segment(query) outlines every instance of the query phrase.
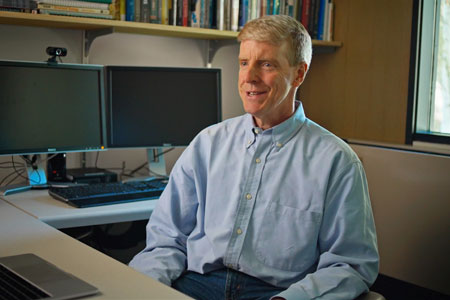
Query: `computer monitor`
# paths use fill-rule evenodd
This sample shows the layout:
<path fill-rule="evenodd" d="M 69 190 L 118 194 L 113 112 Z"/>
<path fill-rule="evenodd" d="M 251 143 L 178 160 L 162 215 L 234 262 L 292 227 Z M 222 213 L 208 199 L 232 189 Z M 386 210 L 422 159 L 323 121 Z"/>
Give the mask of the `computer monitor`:
<path fill-rule="evenodd" d="M 221 121 L 221 70 L 209 68 L 152 67 L 121 66 L 106 66 L 107 88 L 107 116 L 108 148 L 157 148 L 161 154 L 161 147 L 172 147 L 187 146 L 191 141 L 202 129 Z M 149 151 L 149 163 L 155 159 L 154 151 Z M 165 172 L 164 162 L 160 162 L 159 172 Z M 153 169 L 157 165 L 153 163 Z"/>
<path fill-rule="evenodd" d="M 93 65 L 14 61 L 0 61 L 0 155 L 19 155 L 49 153 L 59 153 L 77 151 L 95 151 L 103 149 L 106 143 L 105 117 L 104 110 L 104 77 L 103 66 Z"/>

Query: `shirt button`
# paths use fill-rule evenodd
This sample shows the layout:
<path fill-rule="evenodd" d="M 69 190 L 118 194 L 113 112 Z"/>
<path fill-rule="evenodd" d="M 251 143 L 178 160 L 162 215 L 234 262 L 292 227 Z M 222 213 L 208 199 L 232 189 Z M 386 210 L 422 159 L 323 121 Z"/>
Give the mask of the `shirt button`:
<path fill-rule="evenodd" d="M 248 143 L 248 145 L 251 145 L 252 144 L 252 140 L 249 140 Z"/>
<path fill-rule="evenodd" d="M 246 193 L 246 196 L 247 200 L 251 200 L 252 199 L 252 195 L 248 193 L 247 195 Z"/>
<path fill-rule="evenodd" d="M 237 232 L 238 235 L 242 234 L 242 229 L 238 228 L 236 232 Z"/>
<path fill-rule="evenodd" d="M 256 158 L 255 161 L 256 163 L 260 163 L 261 161 L 261 159 L 260 158 Z"/>
<path fill-rule="evenodd" d="M 256 128 L 255 131 L 256 134 L 259 134 L 260 133 L 259 129 Z"/>
<path fill-rule="evenodd" d="M 277 147 L 281 148 L 283 145 L 282 143 L 278 142 L 276 144 Z"/>

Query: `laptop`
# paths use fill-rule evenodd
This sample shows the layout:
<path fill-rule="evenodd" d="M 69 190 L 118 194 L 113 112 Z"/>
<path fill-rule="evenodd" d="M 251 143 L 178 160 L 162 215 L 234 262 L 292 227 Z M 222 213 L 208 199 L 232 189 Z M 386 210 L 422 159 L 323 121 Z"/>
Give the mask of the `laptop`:
<path fill-rule="evenodd" d="M 6 299 L 36 299 L 70 299 L 93 295 L 99 293 L 97 288 L 62 270 L 45 260 L 33 254 L 23 254 L 11 256 L 0 257 L 0 288 L 1 294 L 6 296 Z"/>

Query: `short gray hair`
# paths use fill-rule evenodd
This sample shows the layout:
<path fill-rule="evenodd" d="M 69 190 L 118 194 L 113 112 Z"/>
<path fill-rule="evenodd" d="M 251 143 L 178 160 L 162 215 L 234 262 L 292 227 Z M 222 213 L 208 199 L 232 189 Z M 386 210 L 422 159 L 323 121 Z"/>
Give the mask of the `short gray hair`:
<path fill-rule="evenodd" d="M 301 23 L 293 18 L 285 15 L 269 15 L 249 21 L 240 32 L 237 38 L 239 42 L 247 40 L 253 40 L 261 42 L 267 42 L 275 45 L 279 45 L 286 40 L 290 43 L 290 53 L 288 59 L 291 66 L 295 66 L 303 62 L 310 66 L 312 55 L 312 45 L 311 38 L 307 31 Z"/>

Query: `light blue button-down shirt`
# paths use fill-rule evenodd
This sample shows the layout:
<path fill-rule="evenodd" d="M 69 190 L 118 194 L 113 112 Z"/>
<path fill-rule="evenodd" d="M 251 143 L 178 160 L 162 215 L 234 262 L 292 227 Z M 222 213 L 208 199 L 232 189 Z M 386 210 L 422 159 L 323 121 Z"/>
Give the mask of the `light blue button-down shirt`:
<path fill-rule="evenodd" d="M 147 226 L 147 247 L 130 262 L 130 266 L 168 285 L 182 274 L 185 269 L 201 273 L 206 273 L 226 266 L 287 289 L 279 295 L 288 299 L 353 299 L 368 288 L 376 278 L 378 271 L 378 256 L 374 223 L 364 171 L 360 161 L 347 144 L 323 128 L 306 118 L 301 104 L 297 103 L 298 108 L 292 117 L 275 127 L 265 130 L 255 127 L 252 116 L 248 114 L 206 128 L 191 143 L 179 158 L 172 171 L 167 187 L 161 196 Z"/>

